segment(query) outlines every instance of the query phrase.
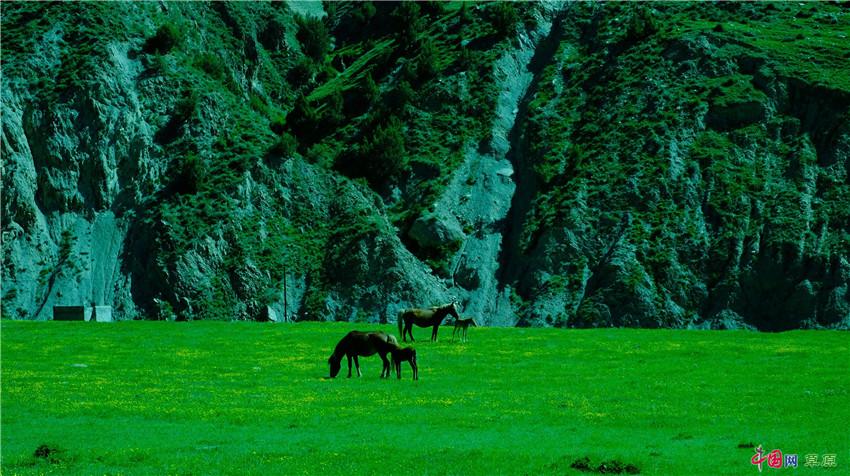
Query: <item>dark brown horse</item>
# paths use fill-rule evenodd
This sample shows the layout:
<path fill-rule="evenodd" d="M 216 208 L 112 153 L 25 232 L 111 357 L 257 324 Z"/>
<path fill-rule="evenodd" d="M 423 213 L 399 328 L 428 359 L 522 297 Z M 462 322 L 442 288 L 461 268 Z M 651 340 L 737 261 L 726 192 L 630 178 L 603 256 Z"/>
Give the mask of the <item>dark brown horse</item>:
<path fill-rule="evenodd" d="M 433 327 L 432 331 L 431 342 L 437 341 L 437 334 L 439 327 L 446 316 L 450 314 L 459 319 L 455 301 L 452 303 L 428 309 L 408 309 L 399 312 L 397 321 L 399 330 L 402 335 L 403 339 L 406 343 L 406 336 L 409 335 L 411 340 L 415 342 L 412 332 L 412 328 L 414 324 L 420 327 Z"/>
<path fill-rule="evenodd" d="M 387 354 L 398 347 L 398 341 L 394 336 L 381 332 L 370 332 L 352 331 L 340 340 L 328 361 L 330 368 L 330 377 L 335 379 L 341 368 L 341 360 L 344 355 L 348 358 L 348 377 L 351 378 L 351 366 L 353 357 L 358 377 L 362 375 L 360 369 L 358 356 L 370 356 L 378 353 L 384 363 L 380 378 L 389 377 L 390 373 L 390 363 L 387 358 Z"/>
<path fill-rule="evenodd" d="M 401 363 L 405 361 L 409 362 L 413 372 L 413 379 L 418 381 L 418 368 L 416 356 L 416 350 L 411 347 L 402 348 L 398 347 L 391 351 L 391 362 L 396 371 L 398 379 L 401 379 Z"/>

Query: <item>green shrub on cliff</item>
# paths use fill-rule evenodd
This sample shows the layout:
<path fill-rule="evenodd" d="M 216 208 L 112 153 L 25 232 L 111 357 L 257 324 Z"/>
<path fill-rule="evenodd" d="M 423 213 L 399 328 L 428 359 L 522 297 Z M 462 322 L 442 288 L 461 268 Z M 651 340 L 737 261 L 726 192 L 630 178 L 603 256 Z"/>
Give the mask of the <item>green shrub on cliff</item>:
<path fill-rule="evenodd" d="M 144 50 L 149 53 L 163 54 L 167 53 L 180 43 L 182 39 L 182 35 L 178 27 L 172 23 L 164 23 L 159 27 L 154 35 L 147 39 L 144 46 Z"/>
<path fill-rule="evenodd" d="M 295 19 L 298 29 L 296 36 L 302 48 L 303 52 L 315 62 L 323 62 L 327 53 L 330 48 L 331 40 L 330 35 L 322 19 L 310 16 L 302 16 L 298 15 Z"/>

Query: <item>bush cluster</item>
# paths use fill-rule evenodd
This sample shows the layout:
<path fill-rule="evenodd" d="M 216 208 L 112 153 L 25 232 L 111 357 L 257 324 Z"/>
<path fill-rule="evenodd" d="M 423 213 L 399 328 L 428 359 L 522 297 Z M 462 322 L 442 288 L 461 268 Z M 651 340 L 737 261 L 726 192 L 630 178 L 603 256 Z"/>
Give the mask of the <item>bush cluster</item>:
<path fill-rule="evenodd" d="M 313 17 L 297 16 L 296 21 L 298 27 L 298 31 L 296 37 L 300 44 L 304 53 L 316 62 L 322 62 L 330 48 L 330 35 L 327 28 L 322 19 Z"/>
<path fill-rule="evenodd" d="M 171 23 L 165 23 L 158 28 L 154 36 L 147 39 L 144 46 L 144 52 L 149 53 L 164 54 L 168 52 L 180 43 L 182 36 L 177 26 Z"/>
<path fill-rule="evenodd" d="M 519 20 L 519 16 L 516 11 L 514 6 L 509 2 L 499 2 L 491 7 L 491 15 L 490 20 L 499 38 L 505 38 L 514 33 Z"/>
<path fill-rule="evenodd" d="M 365 178 L 373 188 L 380 188 L 390 182 L 397 180 L 406 166 L 406 147 L 402 122 L 395 116 L 392 116 L 383 123 L 377 123 L 365 134 L 361 143 L 354 146 L 351 151 L 340 156 L 334 165 L 337 170 L 346 175 L 353 178 Z"/>
<path fill-rule="evenodd" d="M 227 67 L 219 56 L 211 53 L 202 53 L 195 59 L 194 66 L 205 72 L 214 79 L 219 80 L 223 78 Z"/>

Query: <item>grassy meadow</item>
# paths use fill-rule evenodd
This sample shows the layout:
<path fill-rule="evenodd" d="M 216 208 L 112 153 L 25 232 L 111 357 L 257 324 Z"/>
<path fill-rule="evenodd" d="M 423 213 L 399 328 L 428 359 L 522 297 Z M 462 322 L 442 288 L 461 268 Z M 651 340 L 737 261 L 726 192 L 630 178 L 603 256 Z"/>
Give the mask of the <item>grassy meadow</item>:
<path fill-rule="evenodd" d="M 779 333 L 612 329 L 587 330 L 470 328 L 468 344 L 450 343 L 451 327 L 442 327 L 438 343 L 427 342 L 428 330 L 415 328 L 421 380 L 414 382 L 406 363 L 401 379 L 380 380 L 380 358 L 362 358 L 363 377 L 347 379 L 345 360 L 340 379 L 327 379 L 327 359 L 337 341 L 349 330 L 381 328 L 399 334 L 392 326 L 334 323 L 269 324 L 210 322 L 121 322 L 113 324 L 2 321 L 2 474 L 580 474 L 577 468 L 639 471 L 643 474 L 758 474 L 749 461 L 755 444 L 800 455 L 800 473 L 845 474 L 850 465 L 850 340 L 847 333 L 807 331 Z M 803 468 L 804 454 L 836 454 L 837 468 Z"/>

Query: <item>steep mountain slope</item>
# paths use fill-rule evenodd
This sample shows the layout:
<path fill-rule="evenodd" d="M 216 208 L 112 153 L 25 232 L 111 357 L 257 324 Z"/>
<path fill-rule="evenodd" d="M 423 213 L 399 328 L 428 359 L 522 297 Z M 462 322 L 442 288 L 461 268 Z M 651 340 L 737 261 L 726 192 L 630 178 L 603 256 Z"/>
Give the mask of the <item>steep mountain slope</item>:
<path fill-rule="evenodd" d="M 712 5 L 357 3 L 216 3 L 2 4 L 3 317 L 48 319 L 53 305 L 112 304 L 119 318 L 262 319 L 270 309 L 297 319 L 394 320 L 397 309 L 458 299 L 464 312 L 494 325 L 635 326 L 752 326 L 762 329 L 850 325 L 850 227 L 848 19 L 845 4 Z"/>
<path fill-rule="evenodd" d="M 679 326 L 684 325 L 736 326 L 746 323 L 761 329 L 786 329 L 800 326 L 847 325 L 849 312 L 847 287 L 850 274 L 850 162 L 850 89 L 847 66 L 850 25 L 845 9 L 827 5 L 608 5 L 603 8 L 576 9 L 563 26 L 564 35 L 554 62 L 546 70 L 529 105 L 515 157 L 527 190 L 515 196 L 513 231 L 504 255 L 504 282 L 515 285 L 523 301 L 523 320 L 567 325 Z"/>

